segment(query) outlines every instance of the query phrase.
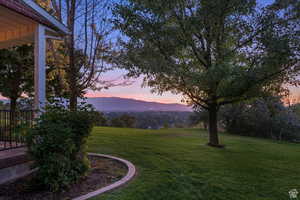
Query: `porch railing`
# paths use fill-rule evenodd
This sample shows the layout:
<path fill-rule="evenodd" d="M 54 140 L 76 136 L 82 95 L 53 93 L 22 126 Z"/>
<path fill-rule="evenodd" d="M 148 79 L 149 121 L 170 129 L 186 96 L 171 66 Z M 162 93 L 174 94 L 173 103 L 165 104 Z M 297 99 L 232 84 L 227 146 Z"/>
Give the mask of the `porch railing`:
<path fill-rule="evenodd" d="M 25 141 L 24 137 L 29 128 L 32 128 L 33 124 L 34 115 L 34 111 L 30 110 L 23 110 L 14 112 L 14 113 L 9 110 L 0 110 L 0 151 L 16 148 L 22 147 L 25 145 Z"/>

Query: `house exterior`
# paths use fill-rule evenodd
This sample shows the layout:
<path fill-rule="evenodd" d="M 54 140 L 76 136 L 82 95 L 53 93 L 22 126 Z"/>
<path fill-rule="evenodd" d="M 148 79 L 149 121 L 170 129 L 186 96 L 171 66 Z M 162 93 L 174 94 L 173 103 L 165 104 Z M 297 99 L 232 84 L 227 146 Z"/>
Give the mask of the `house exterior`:
<path fill-rule="evenodd" d="M 58 39 L 65 35 L 70 31 L 60 22 L 46 11 L 31 0 L 0 0 L 0 48 L 8 48 L 8 47 L 20 45 L 28 43 L 34 43 L 35 53 L 35 108 L 39 109 L 43 107 L 45 103 L 45 69 L 46 39 Z"/>
<path fill-rule="evenodd" d="M 0 0 L 0 49 L 31 43 L 34 43 L 34 71 L 35 109 L 42 110 L 46 101 L 46 40 L 51 39 L 60 39 L 69 33 L 68 29 L 60 22 L 55 17 L 51 15 L 32 0 Z M 25 149 L 22 145 L 18 145 L 19 141 L 13 140 L 12 135 L 11 127 L 4 125 L 2 121 L 0 121 L 0 180 L 0 184 L 12 179 L 28 174 L 30 171 L 29 165 L 30 161 L 26 154 Z M 2 116 L 8 114 L 5 112 L 0 113 L 0 120 Z M 4 117 L 5 121 L 10 118 Z"/>
<path fill-rule="evenodd" d="M 69 33 L 68 29 L 52 15 L 51 15 L 32 0 L 0 0 L 0 49 L 31 43 L 34 43 L 34 61 L 35 65 L 34 78 L 35 101 L 34 104 L 35 110 L 42 110 L 46 101 L 46 40 L 51 39 L 60 39 Z M 13 146 L 6 141 L 3 131 L 0 125 L 0 151 L 18 146 L 17 144 Z M 7 112 L 3 112 L 2 115 L 7 115 Z M 5 125 L 6 130 L 7 130 L 7 125 Z"/>

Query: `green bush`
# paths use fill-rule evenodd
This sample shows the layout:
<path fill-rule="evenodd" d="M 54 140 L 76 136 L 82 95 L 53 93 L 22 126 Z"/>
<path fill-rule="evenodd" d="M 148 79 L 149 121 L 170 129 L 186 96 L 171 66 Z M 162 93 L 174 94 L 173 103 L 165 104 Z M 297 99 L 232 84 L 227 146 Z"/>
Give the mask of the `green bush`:
<path fill-rule="evenodd" d="M 34 167 L 38 167 L 37 176 L 38 182 L 43 186 L 53 191 L 58 191 L 77 181 L 81 177 L 85 175 L 89 168 L 89 163 L 87 158 L 86 147 L 87 139 L 92 130 L 94 120 L 93 117 L 88 109 L 84 109 L 74 112 L 69 111 L 62 107 L 57 107 L 57 106 L 48 109 L 37 121 L 36 126 L 27 134 L 26 139 L 30 156 L 34 159 Z"/>
<path fill-rule="evenodd" d="M 294 142 L 298 142 L 300 138 L 300 119 L 293 110 L 292 108 L 286 107 L 279 97 L 274 97 L 270 96 L 270 97 L 261 98 L 251 102 L 242 102 L 238 104 L 224 106 L 220 111 L 219 117 L 222 124 L 227 132 L 238 135 L 255 137 L 268 138 L 276 140 L 284 140 Z"/>

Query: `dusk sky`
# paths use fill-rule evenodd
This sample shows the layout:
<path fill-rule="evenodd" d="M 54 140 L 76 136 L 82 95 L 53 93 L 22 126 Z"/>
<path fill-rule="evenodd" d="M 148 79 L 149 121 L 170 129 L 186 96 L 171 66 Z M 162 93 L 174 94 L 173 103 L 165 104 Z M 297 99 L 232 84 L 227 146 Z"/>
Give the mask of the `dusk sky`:
<path fill-rule="evenodd" d="M 163 95 L 159 95 L 151 93 L 151 88 L 147 87 L 141 87 L 141 86 L 143 82 L 142 77 L 137 79 L 132 80 L 133 82 L 131 85 L 127 86 L 120 86 L 112 87 L 106 90 L 104 90 L 97 92 L 90 91 L 86 96 L 89 97 L 114 97 L 129 98 L 141 100 L 158 102 L 165 103 L 181 103 L 181 96 L 179 95 L 174 95 L 168 92 L 169 93 L 164 93 Z M 126 74 L 126 72 L 122 70 L 114 70 L 103 75 L 103 79 L 108 80 L 114 80 Z"/>
<path fill-rule="evenodd" d="M 90 97 L 114 97 L 129 98 L 141 100 L 158 102 L 167 103 L 182 103 L 181 100 L 182 99 L 181 95 L 176 95 L 172 94 L 169 92 L 162 94 L 164 95 L 159 95 L 151 93 L 150 88 L 148 87 L 141 88 L 142 82 L 142 77 L 132 81 L 132 85 L 126 86 L 119 86 L 110 88 L 106 90 L 98 91 L 99 92 L 88 91 L 87 95 L 85 96 Z M 105 80 L 115 80 L 121 77 L 126 74 L 126 71 L 122 70 L 115 70 L 109 72 L 105 74 L 103 74 L 102 79 Z M 293 95 L 297 97 L 300 95 L 300 89 L 298 88 L 293 88 Z M 265 5 L 270 3 L 274 0 L 260 0 L 258 1 L 261 5 Z M 0 97 L 1 99 L 1 94 Z"/>
<path fill-rule="evenodd" d="M 149 87 L 143 88 L 141 87 L 142 83 L 142 78 L 140 78 L 136 80 L 135 79 L 133 84 L 129 86 L 123 86 L 113 87 L 107 90 L 105 90 L 98 92 L 89 92 L 86 97 L 113 97 L 132 98 L 140 100 L 153 101 L 157 102 L 170 103 L 181 103 L 182 96 L 178 95 L 174 95 L 170 93 L 165 93 L 162 95 L 152 94 Z M 127 72 L 120 70 L 116 70 L 108 73 L 102 77 L 106 80 L 113 80 L 125 74 Z M 263 5 L 267 4 L 272 2 L 274 0 L 259 0 L 259 3 Z M 300 93 L 300 89 L 293 88 L 293 93 L 296 97 Z"/>
<path fill-rule="evenodd" d="M 131 98 L 133 99 L 149 101 L 165 103 L 183 103 L 181 102 L 182 96 L 180 95 L 176 95 L 172 94 L 169 92 L 162 94 L 164 95 L 159 95 L 151 93 L 151 88 L 147 87 L 141 87 L 142 83 L 142 78 L 138 78 L 140 79 L 132 80 L 134 81 L 132 85 L 126 86 L 118 86 L 107 89 L 109 90 L 104 90 L 97 92 L 90 91 L 86 96 L 87 97 L 112 97 Z M 107 73 L 102 77 L 106 80 L 114 80 L 119 77 L 125 74 L 125 71 L 117 70 Z M 296 88 L 295 87 L 291 88 L 293 98 L 300 98 L 300 88 Z"/>

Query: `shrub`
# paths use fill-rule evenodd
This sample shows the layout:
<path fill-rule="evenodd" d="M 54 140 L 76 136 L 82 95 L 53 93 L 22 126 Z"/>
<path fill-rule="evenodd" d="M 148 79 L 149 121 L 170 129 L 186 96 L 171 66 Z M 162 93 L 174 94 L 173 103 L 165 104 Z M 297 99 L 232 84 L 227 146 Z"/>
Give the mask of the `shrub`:
<path fill-rule="evenodd" d="M 38 182 L 43 186 L 53 191 L 58 191 L 75 182 L 87 172 L 89 168 L 89 163 L 87 158 L 86 147 L 87 139 L 91 132 L 94 120 L 89 109 L 80 109 L 79 111 L 73 112 L 67 110 L 63 107 L 54 106 L 47 109 L 47 112 L 41 115 L 37 122 L 35 127 L 27 134 L 26 139 L 29 154 L 34 160 L 34 167 L 38 167 L 37 176 Z"/>
<path fill-rule="evenodd" d="M 220 119 L 222 123 L 227 131 L 233 134 L 256 137 L 269 138 L 279 140 L 296 141 L 300 139 L 300 121 L 296 114 L 289 108 L 284 106 L 279 97 L 268 97 L 270 98 L 260 99 L 250 103 L 243 103 L 232 105 L 226 106 L 220 110 Z"/>
<path fill-rule="evenodd" d="M 257 99 L 252 101 L 242 102 L 235 104 L 223 106 L 219 111 L 218 122 L 220 128 L 225 129 L 229 133 L 238 135 L 281 140 L 296 142 L 300 141 L 300 115 L 297 116 L 297 105 L 290 107 L 285 106 L 280 97 L 272 96 L 266 96 L 266 97 Z M 208 114 L 207 110 L 196 108 L 197 109 L 190 118 L 191 125 L 195 125 L 200 122 L 204 122 L 204 127 L 207 127 Z"/>

